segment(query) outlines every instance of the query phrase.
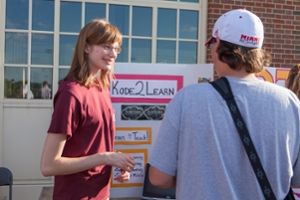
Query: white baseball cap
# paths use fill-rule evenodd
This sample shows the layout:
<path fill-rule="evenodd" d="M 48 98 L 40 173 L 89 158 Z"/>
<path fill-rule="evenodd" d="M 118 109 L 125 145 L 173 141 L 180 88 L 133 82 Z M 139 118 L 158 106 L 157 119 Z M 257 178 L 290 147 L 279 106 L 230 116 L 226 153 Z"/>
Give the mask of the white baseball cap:
<path fill-rule="evenodd" d="M 215 24 L 212 32 L 212 36 L 205 44 L 206 47 L 212 39 L 217 37 L 221 40 L 241 46 L 245 47 L 256 48 L 261 48 L 263 43 L 264 35 L 264 29 L 261 19 L 251 12 L 244 9 L 236 9 L 238 10 L 233 10 L 226 13 L 219 17 Z"/>

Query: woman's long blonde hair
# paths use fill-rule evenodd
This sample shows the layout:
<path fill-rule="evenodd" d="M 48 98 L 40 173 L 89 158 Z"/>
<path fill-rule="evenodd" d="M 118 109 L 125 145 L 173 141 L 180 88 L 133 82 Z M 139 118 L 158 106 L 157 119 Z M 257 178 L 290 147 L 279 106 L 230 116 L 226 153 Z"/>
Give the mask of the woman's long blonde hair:
<path fill-rule="evenodd" d="M 88 43 L 88 45 L 97 45 L 101 44 L 110 43 L 109 44 L 117 42 L 121 47 L 122 41 L 122 36 L 119 30 L 104 19 L 94 19 L 84 26 L 80 32 L 77 41 L 72 62 L 70 69 L 65 79 L 71 78 L 76 80 L 79 83 L 87 87 L 97 86 L 105 89 L 110 86 L 110 82 L 113 78 L 113 66 L 110 71 L 101 70 L 100 83 L 96 80 L 90 72 L 88 64 L 88 59 L 87 61 L 88 56 L 85 52 L 85 47 Z"/>
<path fill-rule="evenodd" d="M 300 100 L 300 63 L 295 65 L 291 68 L 291 69 L 288 75 L 287 81 L 286 83 L 286 87 L 295 93 Z"/>

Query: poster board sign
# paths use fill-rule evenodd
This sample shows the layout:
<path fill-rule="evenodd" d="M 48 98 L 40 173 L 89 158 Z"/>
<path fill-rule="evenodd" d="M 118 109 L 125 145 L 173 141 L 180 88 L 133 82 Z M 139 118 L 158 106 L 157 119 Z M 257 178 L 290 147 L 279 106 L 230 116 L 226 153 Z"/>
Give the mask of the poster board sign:
<path fill-rule="evenodd" d="M 195 84 L 213 79 L 214 70 L 212 64 L 152 64 L 130 63 L 116 63 L 114 71 L 115 79 L 111 84 L 111 96 L 113 107 L 115 111 L 116 124 L 115 149 L 131 155 L 135 158 L 136 165 L 131 174 L 130 182 L 124 183 L 120 183 L 112 179 L 121 172 L 116 168 L 112 169 L 111 193 L 110 198 L 120 198 L 141 197 L 144 178 L 144 172 L 148 157 L 151 152 L 152 146 L 156 139 L 159 128 L 168 104 L 177 93 L 184 87 L 191 84 Z"/>

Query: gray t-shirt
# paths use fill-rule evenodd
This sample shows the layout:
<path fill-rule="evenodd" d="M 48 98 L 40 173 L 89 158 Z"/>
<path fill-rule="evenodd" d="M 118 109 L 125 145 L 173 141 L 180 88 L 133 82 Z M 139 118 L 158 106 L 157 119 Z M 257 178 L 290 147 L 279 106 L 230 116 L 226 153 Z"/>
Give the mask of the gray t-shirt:
<path fill-rule="evenodd" d="M 208 83 L 199 83 L 182 88 L 168 105 L 167 109 L 149 159 L 151 165 L 168 174 L 177 177 L 176 190 L 176 197 L 180 200 L 201 199 L 250 200 L 264 199 L 263 195 L 236 129 L 225 101 L 215 89 Z M 300 159 L 299 154 L 300 142 L 299 119 L 299 100 L 292 92 L 285 88 L 274 84 L 259 80 L 248 80 L 228 77 L 234 96 L 248 129 L 252 139 L 277 199 L 284 199 L 289 189 L 290 183 L 294 186 L 300 186 Z"/>

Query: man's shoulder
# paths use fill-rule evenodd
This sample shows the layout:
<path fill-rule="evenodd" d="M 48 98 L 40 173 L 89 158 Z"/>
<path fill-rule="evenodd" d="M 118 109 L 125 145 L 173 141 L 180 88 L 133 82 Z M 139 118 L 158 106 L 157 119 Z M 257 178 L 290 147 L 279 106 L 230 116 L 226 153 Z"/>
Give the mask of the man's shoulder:
<path fill-rule="evenodd" d="M 185 86 L 181 89 L 184 92 L 191 92 L 201 90 L 210 90 L 211 88 L 210 84 L 207 82 L 199 82 L 201 83 L 196 83 Z"/>
<path fill-rule="evenodd" d="M 190 102 L 195 101 L 199 101 L 204 98 L 204 99 L 209 98 L 213 95 L 214 95 L 213 90 L 214 90 L 211 85 L 212 84 L 206 83 L 194 83 L 196 84 L 192 84 L 185 86 L 180 90 L 178 92 L 173 99 L 174 102 L 178 101 L 183 102 L 187 101 Z"/>

